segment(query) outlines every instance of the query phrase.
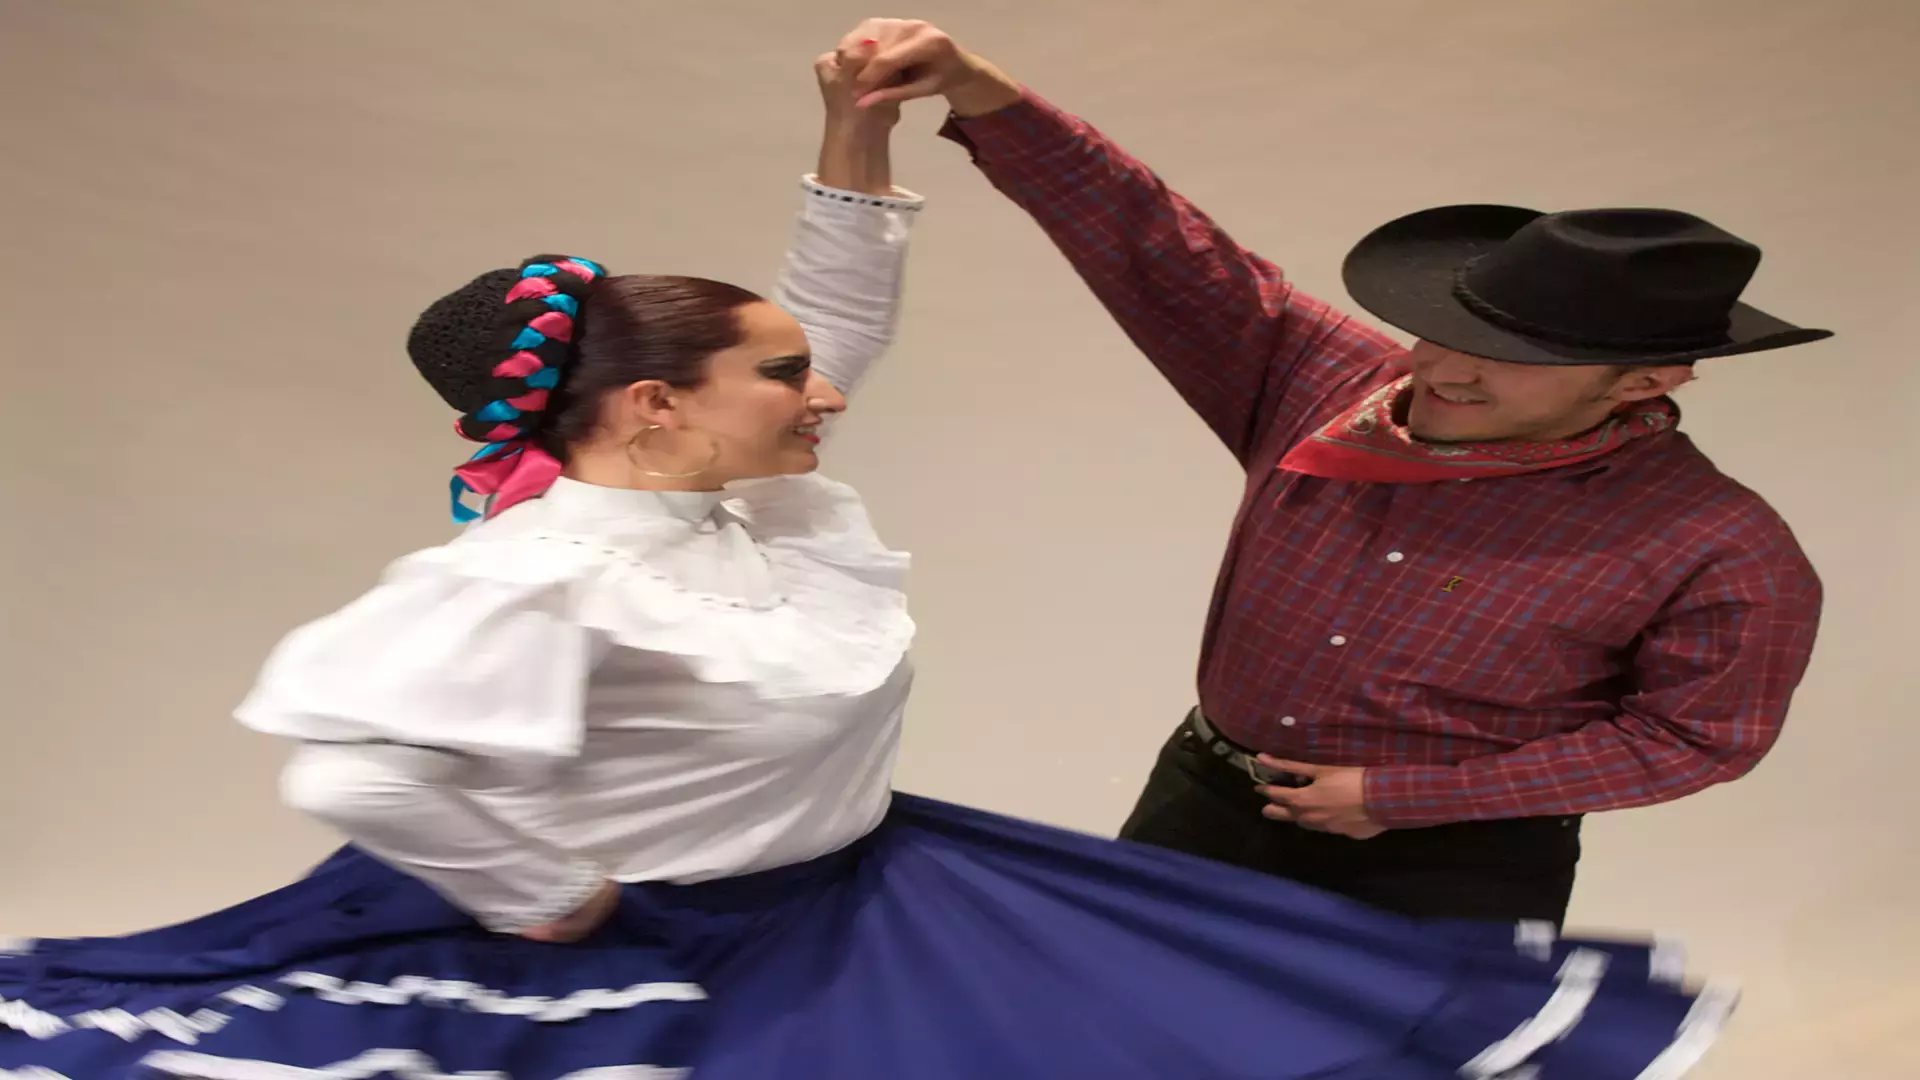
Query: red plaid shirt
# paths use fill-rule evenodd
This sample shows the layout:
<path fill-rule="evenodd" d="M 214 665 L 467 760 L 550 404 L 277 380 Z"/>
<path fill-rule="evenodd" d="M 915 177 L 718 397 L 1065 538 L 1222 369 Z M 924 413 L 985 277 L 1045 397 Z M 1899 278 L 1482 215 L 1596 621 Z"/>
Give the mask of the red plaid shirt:
<path fill-rule="evenodd" d="M 1281 454 L 1400 371 L 1405 351 L 1384 334 L 1294 289 L 1276 265 L 1236 245 L 1217 225 L 1088 124 L 1034 97 L 989 116 L 950 122 L 944 134 L 970 148 L 989 181 L 1035 218 L 1127 333 L 1245 466 L 1248 480 L 1207 621 L 1199 671 L 1200 699 L 1210 720 L 1242 745 L 1317 764 L 1365 766 L 1368 813 L 1389 828 L 1464 820 L 1575 813 L 1660 803 L 1745 774 L 1774 743 L 1812 648 L 1821 600 L 1820 582 L 1786 526 L 1761 498 L 1723 475 L 1678 431 L 1640 439 L 1594 462 L 1509 478 L 1422 484 L 1340 482 L 1278 471 Z"/>

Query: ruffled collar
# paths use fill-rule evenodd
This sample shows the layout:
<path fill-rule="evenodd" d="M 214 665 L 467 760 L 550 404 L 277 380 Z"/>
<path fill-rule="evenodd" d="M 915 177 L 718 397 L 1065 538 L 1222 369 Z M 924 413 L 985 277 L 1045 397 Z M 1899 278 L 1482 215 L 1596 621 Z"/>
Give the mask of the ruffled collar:
<path fill-rule="evenodd" d="M 477 524 L 435 558 L 455 561 L 473 575 L 518 580 L 543 571 L 579 580 L 576 617 L 630 648 L 688 656 L 706 682 L 752 682 L 763 695 L 776 697 L 863 693 L 888 680 L 903 658 L 915 632 L 902 589 L 909 559 L 881 543 L 855 491 L 814 474 L 746 481 L 715 492 L 665 492 L 607 488 L 561 479 L 547 492 Z"/>

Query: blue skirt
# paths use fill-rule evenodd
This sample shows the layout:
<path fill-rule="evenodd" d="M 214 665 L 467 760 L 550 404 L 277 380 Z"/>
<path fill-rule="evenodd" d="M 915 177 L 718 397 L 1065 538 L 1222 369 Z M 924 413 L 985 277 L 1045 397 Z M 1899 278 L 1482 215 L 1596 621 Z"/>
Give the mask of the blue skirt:
<path fill-rule="evenodd" d="M 1549 926 L 1418 922 L 1254 872 L 903 795 L 881 828 L 849 849 L 798 867 L 693 886 L 630 885 L 617 916 L 586 943 L 553 946 L 487 933 L 424 886 L 349 847 L 291 886 L 189 923 L 125 937 L 42 941 L 0 960 L 0 1080 L 455 1080 L 1072 1080 L 1623 1080 L 1680 1077 L 1701 1057 L 1733 1003 L 1730 991 L 1684 987 L 1673 951 L 1647 944 L 1559 939 Z"/>

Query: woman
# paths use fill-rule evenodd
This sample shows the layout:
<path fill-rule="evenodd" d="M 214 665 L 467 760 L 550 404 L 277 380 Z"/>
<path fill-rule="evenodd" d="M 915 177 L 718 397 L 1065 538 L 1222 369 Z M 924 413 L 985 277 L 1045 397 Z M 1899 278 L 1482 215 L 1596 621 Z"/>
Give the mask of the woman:
<path fill-rule="evenodd" d="M 1679 1076 L 1730 1002 L 1678 988 L 1667 956 L 1636 946 L 1560 942 L 1542 928 L 1428 926 L 1235 868 L 888 793 L 914 633 L 900 589 L 905 559 L 881 545 L 852 491 L 813 475 L 820 432 L 891 335 L 912 196 L 892 189 L 886 151 L 892 116 L 853 109 L 845 74 L 860 58 L 826 57 L 819 64 L 828 131 L 775 306 L 733 286 L 676 277 L 611 277 L 590 260 L 550 255 L 482 276 L 428 308 L 408 341 L 415 364 L 484 447 L 454 480 L 457 518 L 468 490 L 488 497 L 484 519 L 454 542 L 400 559 L 374 591 L 283 642 L 238 715 L 246 725 L 297 741 L 284 793 L 354 841 L 300 883 L 195 922 L 123 938 L 51 941 L 0 962 L 0 1077 L 338 1078 L 573 1077 L 823 1078 L 1312 1077 L 1390 1078 Z"/>

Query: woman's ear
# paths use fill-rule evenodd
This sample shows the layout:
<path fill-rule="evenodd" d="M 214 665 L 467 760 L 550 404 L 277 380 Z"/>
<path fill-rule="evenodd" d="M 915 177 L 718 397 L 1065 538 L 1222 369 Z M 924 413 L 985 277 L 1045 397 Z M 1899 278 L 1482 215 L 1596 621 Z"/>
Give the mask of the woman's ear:
<path fill-rule="evenodd" d="M 674 427 L 678 425 L 681 411 L 678 393 L 667 383 L 657 380 L 647 380 L 628 384 L 615 395 L 622 415 L 618 418 L 620 427 L 639 429 L 655 427 Z"/>

